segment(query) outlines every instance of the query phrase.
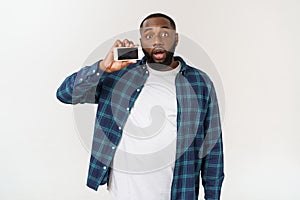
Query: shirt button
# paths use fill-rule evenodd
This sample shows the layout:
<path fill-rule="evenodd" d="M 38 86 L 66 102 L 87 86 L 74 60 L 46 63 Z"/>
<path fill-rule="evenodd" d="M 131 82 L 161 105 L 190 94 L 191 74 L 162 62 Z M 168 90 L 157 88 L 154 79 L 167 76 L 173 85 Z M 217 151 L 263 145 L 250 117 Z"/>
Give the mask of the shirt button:
<path fill-rule="evenodd" d="M 119 125 L 118 129 L 121 130 L 122 129 Z"/>
<path fill-rule="evenodd" d="M 105 170 L 108 168 L 105 166 L 102 168 Z"/>
<path fill-rule="evenodd" d="M 115 146 L 112 146 L 113 151 L 115 148 Z"/>
<path fill-rule="evenodd" d="M 150 72 L 147 71 L 144 73 L 148 74 Z"/>
<path fill-rule="evenodd" d="M 128 112 L 130 110 L 128 106 L 126 109 Z"/>
<path fill-rule="evenodd" d="M 137 92 L 140 92 L 140 89 L 138 87 Z"/>
<path fill-rule="evenodd" d="M 98 76 L 101 74 L 99 72 L 95 74 Z"/>
<path fill-rule="evenodd" d="M 94 74 L 96 70 L 93 70 L 93 72 Z"/>
<path fill-rule="evenodd" d="M 84 80 L 81 78 L 78 80 L 81 82 Z"/>

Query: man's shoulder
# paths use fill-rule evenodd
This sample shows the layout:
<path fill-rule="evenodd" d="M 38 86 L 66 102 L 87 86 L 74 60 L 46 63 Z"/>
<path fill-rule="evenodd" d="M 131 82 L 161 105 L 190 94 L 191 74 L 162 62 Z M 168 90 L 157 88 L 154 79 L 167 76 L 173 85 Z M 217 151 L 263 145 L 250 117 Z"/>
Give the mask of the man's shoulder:
<path fill-rule="evenodd" d="M 186 77 L 189 79 L 191 79 L 200 83 L 203 83 L 210 88 L 213 83 L 210 77 L 207 73 L 200 69 L 190 65 L 186 64 L 185 73 Z"/>

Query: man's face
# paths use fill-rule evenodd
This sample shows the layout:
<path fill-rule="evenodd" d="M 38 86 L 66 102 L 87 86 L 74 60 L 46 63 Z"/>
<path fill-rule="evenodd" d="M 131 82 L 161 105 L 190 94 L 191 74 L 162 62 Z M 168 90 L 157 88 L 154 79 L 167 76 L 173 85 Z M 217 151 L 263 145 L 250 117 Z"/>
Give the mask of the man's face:
<path fill-rule="evenodd" d="M 168 66 L 173 62 L 173 57 L 176 46 L 178 42 L 178 35 L 174 29 L 171 25 L 169 20 L 165 18 L 161 17 L 153 17 L 155 18 L 150 18 L 144 21 L 143 25 L 140 31 L 141 35 L 140 42 L 148 63 L 155 63 L 162 64 Z"/>

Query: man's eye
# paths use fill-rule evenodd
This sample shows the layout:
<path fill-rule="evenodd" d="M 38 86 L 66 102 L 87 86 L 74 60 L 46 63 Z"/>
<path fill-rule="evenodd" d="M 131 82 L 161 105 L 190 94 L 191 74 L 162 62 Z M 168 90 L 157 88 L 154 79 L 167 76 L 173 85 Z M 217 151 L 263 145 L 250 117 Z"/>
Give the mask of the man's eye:
<path fill-rule="evenodd" d="M 166 32 L 163 32 L 161 35 L 161 37 L 168 37 L 170 35 Z"/>
<path fill-rule="evenodd" d="M 148 34 L 144 37 L 147 39 L 151 39 L 153 36 L 149 34 Z"/>

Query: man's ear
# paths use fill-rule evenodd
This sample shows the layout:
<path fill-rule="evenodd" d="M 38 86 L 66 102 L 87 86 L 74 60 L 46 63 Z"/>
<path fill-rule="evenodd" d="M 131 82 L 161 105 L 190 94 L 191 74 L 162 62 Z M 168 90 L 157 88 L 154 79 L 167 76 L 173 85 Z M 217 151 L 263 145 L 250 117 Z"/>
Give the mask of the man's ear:
<path fill-rule="evenodd" d="M 175 38 L 176 43 L 175 43 L 177 47 L 179 40 L 178 33 L 176 33 Z"/>

